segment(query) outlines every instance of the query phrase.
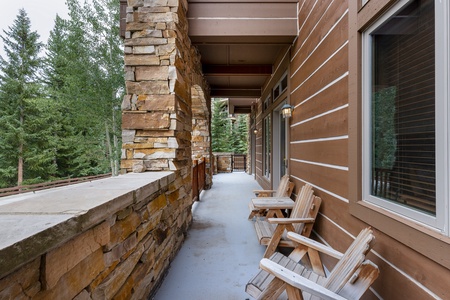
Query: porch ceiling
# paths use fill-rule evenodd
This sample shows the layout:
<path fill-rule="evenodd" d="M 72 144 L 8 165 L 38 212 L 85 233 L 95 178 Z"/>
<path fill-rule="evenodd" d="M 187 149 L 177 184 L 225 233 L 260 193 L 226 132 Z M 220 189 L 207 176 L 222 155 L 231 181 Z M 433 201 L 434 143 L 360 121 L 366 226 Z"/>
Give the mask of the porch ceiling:
<path fill-rule="evenodd" d="M 233 0 L 188 0 L 189 4 L 188 11 L 189 33 L 192 42 L 199 50 L 203 67 L 203 72 L 210 85 L 212 97 L 229 98 L 235 113 L 243 113 L 250 112 L 250 107 L 261 95 L 262 88 L 273 72 L 273 66 L 277 58 L 288 49 L 297 34 L 297 0 L 289 0 L 281 2 L 251 0 L 244 2 Z"/>

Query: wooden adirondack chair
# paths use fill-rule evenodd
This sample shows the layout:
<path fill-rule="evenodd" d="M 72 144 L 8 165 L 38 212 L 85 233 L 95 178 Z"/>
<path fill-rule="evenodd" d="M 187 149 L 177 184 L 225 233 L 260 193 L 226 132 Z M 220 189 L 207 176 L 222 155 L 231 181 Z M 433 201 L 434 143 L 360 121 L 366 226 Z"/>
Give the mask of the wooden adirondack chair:
<path fill-rule="evenodd" d="M 287 239 L 287 232 L 292 231 L 303 235 L 309 237 L 321 203 L 321 198 L 313 195 L 313 190 L 311 185 L 305 184 L 298 195 L 295 202 L 288 205 L 288 203 L 282 203 L 278 207 L 276 198 L 271 205 L 266 207 L 268 211 L 266 219 L 257 219 L 255 223 L 256 234 L 261 245 L 267 245 L 264 257 L 268 258 L 276 251 L 277 247 L 284 247 L 295 248 L 296 244 L 291 240 Z M 290 216 L 286 218 L 280 217 L 277 213 L 282 209 L 287 208 L 292 209 Z M 254 201 L 254 206 L 260 209 L 264 207 L 258 204 L 258 201 Z M 277 218 L 269 217 L 272 215 L 277 215 Z"/>
<path fill-rule="evenodd" d="M 344 254 L 326 246 L 292 232 L 288 233 L 288 237 L 299 243 L 298 247 L 287 257 L 277 252 L 269 259 L 263 258 L 260 263 L 261 271 L 249 281 L 246 287 L 246 292 L 256 299 L 278 299 L 286 295 L 281 293 L 285 290 L 289 300 L 305 299 L 359 299 L 380 274 L 377 266 L 365 258 L 374 243 L 374 238 L 371 228 L 365 228 L 360 233 Z M 338 259 L 337 264 L 326 278 L 318 274 L 299 263 L 300 259 L 310 252 L 318 251 Z"/>
<path fill-rule="evenodd" d="M 289 175 L 285 175 L 280 179 L 280 183 L 277 190 L 254 190 L 255 195 L 262 201 L 271 201 L 275 198 L 283 198 L 281 197 L 289 198 L 292 193 L 294 187 L 294 183 L 289 181 Z M 248 219 L 250 220 L 256 217 L 261 216 L 265 216 L 267 209 L 260 209 L 254 208 L 253 201 L 249 201 L 249 209 L 250 211 Z"/>

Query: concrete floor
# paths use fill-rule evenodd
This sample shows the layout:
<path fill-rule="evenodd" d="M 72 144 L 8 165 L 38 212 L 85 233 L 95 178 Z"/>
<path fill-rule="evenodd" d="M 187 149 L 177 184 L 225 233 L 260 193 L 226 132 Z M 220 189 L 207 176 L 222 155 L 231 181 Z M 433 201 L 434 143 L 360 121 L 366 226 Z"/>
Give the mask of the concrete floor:
<path fill-rule="evenodd" d="M 212 188 L 202 193 L 200 201 L 193 205 L 193 223 L 188 233 L 187 238 L 177 256 L 171 264 L 168 275 L 152 300 L 229 300 L 250 299 L 249 295 L 245 293 L 245 285 L 253 275 L 257 273 L 260 260 L 263 256 L 265 248 L 258 243 L 255 233 L 253 222 L 248 220 L 248 203 L 253 196 L 252 190 L 261 188 L 256 182 L 252 176 L 245 173 L 214 174 Z"/>

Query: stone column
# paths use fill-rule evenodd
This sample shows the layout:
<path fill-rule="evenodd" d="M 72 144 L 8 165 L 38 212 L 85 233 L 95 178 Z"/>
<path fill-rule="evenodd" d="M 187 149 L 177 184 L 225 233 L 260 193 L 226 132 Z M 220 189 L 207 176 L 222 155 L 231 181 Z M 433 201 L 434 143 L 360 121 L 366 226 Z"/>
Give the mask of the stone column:
<path fill-rule="evenodd" d="M 192 153 L 191 149 L 192 117 L 192 104 L 191 89 L 195 82 L 196 88 L 209 95 L 207 84 L 202 75 L 200 57 L 196 48 L 192 46 L 188 35 L 187 0 L 128 0 L 125 36 L 125 67 L 126 93 L 122 105 L 122 123 L 123 137 L 121 172 L 174 171 L 177 179 L 166 190 L 168 205 L 174 209 L 163 218 L 173 227 L 170 231 L 184 231 L 192 219 Z M 177 240 L 176 245 L 181 244 Z"/>
<path fill-rule="evenodd" d="M 192 137 L 192 157 L 195 161 L 200 159 L 205 161 L 205 176 L 205 189 L 209 189 L 212 184 L 212 176 L 211 159 L 212 155 L 211 140 L 211 112 L 210 101 L 208 102 L 209 97 L 205 97 L 203 93 L 199 92 L 195 86 L 191 91 L 192 97 L 192 116 L 193 114 L 192 123 L 193 128 Z"/>
<path fill-rule="evenodd" d="M 169 170 L 178 171 L 182 177 L 189 176 L 191 165 L 191 139 L 192 123 L 189 64 L 190 40 L 188 44 L 182 39 L 187 38 L 186 2 L 175 0 L 128 0 L 127 15 L 127 22 L 125 36 L 125 70 L 127 94 L 124 98 L 122 106 L 123 149 L 121 167 L 123 172 L 136 172 Z"/>

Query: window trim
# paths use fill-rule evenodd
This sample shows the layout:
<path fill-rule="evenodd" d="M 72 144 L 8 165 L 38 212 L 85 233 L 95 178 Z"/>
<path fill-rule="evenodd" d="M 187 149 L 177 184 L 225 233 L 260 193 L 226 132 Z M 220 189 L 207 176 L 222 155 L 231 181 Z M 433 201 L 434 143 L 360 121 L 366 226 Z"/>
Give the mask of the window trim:
<path fill-rule="evenodd" d="M 263 177 L 271 181 L 272 167 L 272 118 L 270 113 L 263 118 Z"/>
<path fill-rule="evenodd" d="M 450 269 L 450 258 L 447 254 L 450 244 L 450 237 L 443 234 L 437 230 L 394 214 L 362 200 L 362 79 L 362 31 L 373 23 L 382 13 L 397 2 L 396 0 L 383 0 L 381 1 L 368 1 L 363 8 L 359 1 L 349 1 L 349 117 L 348 124 L 349 146 L 348 150 L 349 160 L 349 184 L 348 189 L 349 213 L 356 218 L 371 226 L 378 231 L 411 248 L 432 260 L 436 263 Z M 449 25 L 450 5 L 445 2 L 445 9 L 446 14 L 445 22 Z M 444 168 L 450 169 L 450 162 L 446 161 Z M 448 66 L 450 57 L 446 57 L 444 64 Z M 440 79 L 448 82 L 448 69 L 446 77 Z M 450 132 L 445 138 L 450 141 Z M 445 46 L 450 49 L 448 39 Z M 448 26 L 441 26 L 444 28 L 448 31 Z M 450 220 L 446 219 L 447 227 Z M 446 210 L 450 208 L 447 203 Z M 445 33 L 449 37 L 449 32 Z M 448 98 L 448 91 L 446 97 Z"/>
<path fill-rule="evenodd" d="M 394 202 L 371 195 L 371 124 L 371 105 L 372 89 L 371 85 L 372 81 L 372 32 L 379 28 L 395 14 L 414 0 L 401 0 L 384 13 L 382 16 L 362 32 L 362 98 L 363 120 L 362 125 L 363 129 L 363 141 L 362 148 L 363 161 L 362 165 L 363 183 L 362 191 L 364 200 L 400 216 L 441 231 L 448 236 L 448 226 L 446 226 L 445 221 L 448 217 L 448 210 L 445 209 L 446 205 L 446 199 L 445 184 L 448 172 L 445 167 L 446 155 L 448 148 L 445 138 L 445 130 L 447 122 L 445 114 L 447 110 L 445 101 L 438 101 L 438 99 L 445 99 L 446 89 L 442 81 L 438 83 L 438 79 L 445 78 L 445 65 L 440 63 L 436 63 L 436 116 L 436 215 L 434 216 L 423 212 Z M 441 29 L 441 33 L 436 33 L 435 50 L 436 48 L 436 61 L 442 61 L 437 52 L 439 48 L 441 57 L 444 56 L 445 46 L 445 32 Z M 435 24 L 442 24 L 445 14 L 438 15 L 440 9 L 436 4 L 435 11 Z M 440 26 L 434 26 L 437 31 Z"/>

